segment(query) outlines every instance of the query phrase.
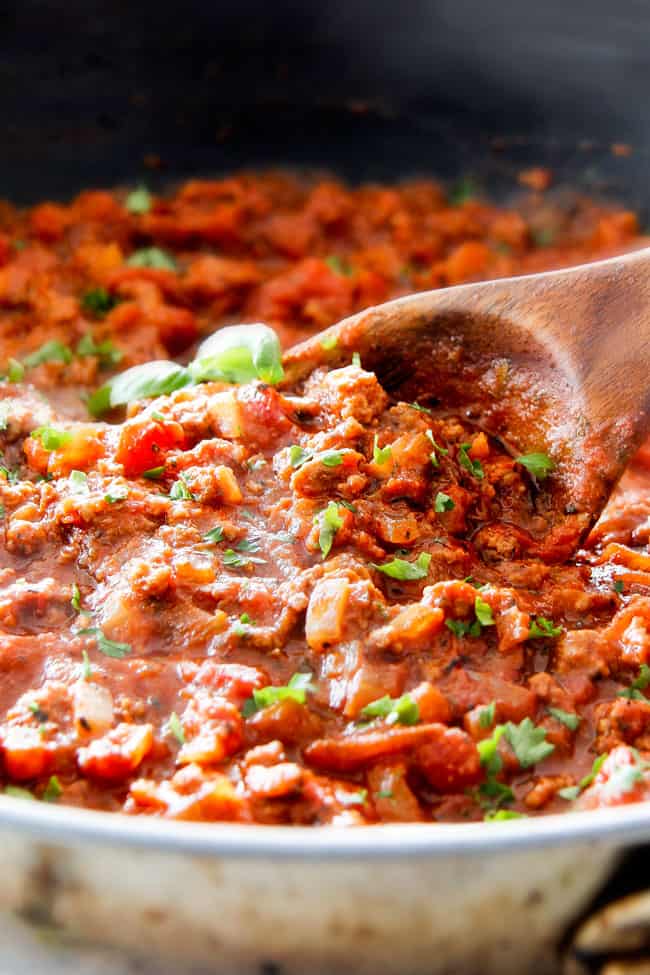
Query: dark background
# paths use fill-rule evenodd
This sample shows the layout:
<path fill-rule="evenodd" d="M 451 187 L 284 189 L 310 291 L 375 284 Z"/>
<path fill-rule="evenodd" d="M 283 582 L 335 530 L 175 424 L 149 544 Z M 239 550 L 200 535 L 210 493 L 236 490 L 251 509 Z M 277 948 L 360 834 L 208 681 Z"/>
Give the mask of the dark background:
<path fill-rule="evenodd" d="M 163 168 L 147 178 L 152 185 L 188 174 L 222 172 L 236 167 L 275 164 L 330 167 L 352 180 L 431 174 L 447 177 L 471 171 L 496 194 L 511 186 L 516 165 L 549 162 L 569 183 L 620 197 L 643 209 L 650 198 L 647 176 L 650 141 L 650 4 L 645 0 L 491 0 L 263 0 L 158 2 L 5 0 L 0 6 L 0 194 L 23 201 L 69 195 L 82 186 L 131 182 L 142 177 L 144 156 L 159 155 Z M 611 142 L 630 142 L 636 151 L 630 158 L 616 158 L 609 149 Z M 505 136 L 497 151 L 489 140 Z"/>

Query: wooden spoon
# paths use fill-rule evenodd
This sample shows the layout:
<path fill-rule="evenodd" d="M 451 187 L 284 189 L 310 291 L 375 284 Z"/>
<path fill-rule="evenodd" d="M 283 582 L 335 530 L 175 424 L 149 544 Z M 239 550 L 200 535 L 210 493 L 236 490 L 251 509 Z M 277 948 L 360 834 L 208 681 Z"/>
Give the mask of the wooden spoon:
<path fill-rule="evenodd" d="M 569 557 L 599 515 L 628 460 L 650 430 L 650 248 L 607 260 L 559 271 L 459 286 L 407 296 L 372 308 L 347 319 L 288 351 L 284 361 L 289 383 L 302 380 L 319 365 L 337 366 L 349 364 L 352 352 L 358 352 L 364 367 L 375 372 L 386 389 L 397 399 L 452 409 L 504 441 L 517 455 L 543 451 L 553 459 L 557 468 L 538 490 L 536 503 L 556 558 Z"/>

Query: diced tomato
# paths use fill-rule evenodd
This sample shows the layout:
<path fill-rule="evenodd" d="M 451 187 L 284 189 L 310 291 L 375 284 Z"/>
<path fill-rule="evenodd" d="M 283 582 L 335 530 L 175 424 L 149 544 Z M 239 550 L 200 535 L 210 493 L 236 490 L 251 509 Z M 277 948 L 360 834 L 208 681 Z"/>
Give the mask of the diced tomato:
<path fill-rule="evenodd" d="M 180 424 L 169 420 L 154 421 L 148 416 L 136 418 L 125 423 L 122 428 L 115 459 L 124 466 L 124 472 L 127 477 L 137 477 L 149 470 L 165 465 L 165 456 L 168 451 L 182 447 L 184 443 L 184 432 Z"/>

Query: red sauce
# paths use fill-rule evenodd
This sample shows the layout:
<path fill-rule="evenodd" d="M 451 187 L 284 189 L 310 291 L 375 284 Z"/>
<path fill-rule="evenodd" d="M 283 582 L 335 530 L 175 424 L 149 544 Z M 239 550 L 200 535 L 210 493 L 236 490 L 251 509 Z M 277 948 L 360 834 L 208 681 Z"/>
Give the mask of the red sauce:
<path fill-rule="evenodd" d="M 569 264 L 639 245 L 635 215 L 581 199 L 565 209 L 545 199 L 538 172 L 522 180 L 536 191 L 510 210 L 471 199 L 454 206 L 434 183 L 348 189 L 334 182 L 311 183 L 278 174 L 189 183 L 168 198 L 85 192 L 68 206 L 46 203 L 28 212 L 0 209 L 1 420 L 4 547 L 0 553 L 0 770 L 6 790 L 73 805 L 189 819 L 301 824 L 472 820 L 636 801 L 648 793 L 650 612 L 648 452 L 642 449 L 579 557 L 562 565 L 542 541 L 529 470 L 464 420 L 393 401 L 361 363 L 316 372 L 298 388 L 204 382 L 115 410 L 99 421 L 89 417 L 84 399 L 116 372 L 154 359 L 192 360 L 198 340 L 226 323 L 266 320 L 288 345 L 363 307 L 410 291 Z"/>

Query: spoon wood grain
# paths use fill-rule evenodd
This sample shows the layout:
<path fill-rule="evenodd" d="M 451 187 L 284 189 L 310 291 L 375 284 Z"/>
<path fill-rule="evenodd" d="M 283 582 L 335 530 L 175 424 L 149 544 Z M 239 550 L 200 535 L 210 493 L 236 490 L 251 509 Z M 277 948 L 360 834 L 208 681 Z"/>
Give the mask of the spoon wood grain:
<path fill-rule="evenodd" d="M 288 382 L 299 381 L 320 365 L 348 365 L 353 350 L 359 352 L 363 366 L 376 372 L 383 385 L 396 398 L 431 405 L 442 402 L 502 439 L 517 453 L 546 452 L 558 466 L 538 493 L 537 504 L 558 557 L 568 557 L 597 518 L 630 457 L 650 430 L 650 248 L 619 257 L 559 271 L 466 285 L 416 294 L 373 307 L 345 320 L 287 351 L 284 361 Z"/>

